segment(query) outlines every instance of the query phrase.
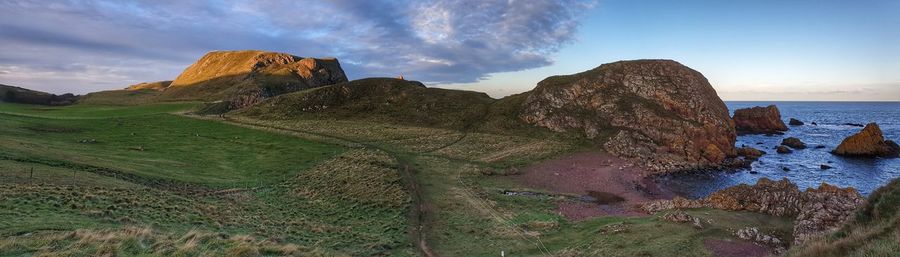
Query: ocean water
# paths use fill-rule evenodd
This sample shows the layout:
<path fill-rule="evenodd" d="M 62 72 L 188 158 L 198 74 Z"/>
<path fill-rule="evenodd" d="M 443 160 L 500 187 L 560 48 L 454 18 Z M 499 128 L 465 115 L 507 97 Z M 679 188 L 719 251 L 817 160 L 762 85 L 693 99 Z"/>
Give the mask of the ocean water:
<path fill-rule="evenodd" d="M 786 177 L 801 188 L 817 187 L 823 182 L 844 187 L 854 187 L 865 196 L 895 178 L 900 177 L 900 158 L 852 158 L 837 156 L 830 153 L 844 138 L 860 131 L 861 127 L 842 125 L 846 123 L 864 124 L 875 121 L 882 130 L 886 138 L 900 143 L 900 102 L 725 102 L 732 113 L 735 109 L 774 104 L 778 107 L 786 125 L 791 117 L 807 123 L 802 126 L 788 126 L 790 130 L 783 135 L 768 136 L 762 135 L 752 135 L 738 136 L 736 146 L 747 145 L 764 151 L 768 153 L 752 164 L 752 170 L 743 170 L 669 176 L 660 178 L 662 184 L 678 194 L 692 198 L 699 198 L 723 188 L 743 183 L 752 184 L 762 177 L 778 180 Z M 789 154 L 777 154 L 774 149 L 785 137 L 797 137 L 807 144 L 808 149 L 796 150 Z M 819 168 L 823 163 L 834 168 L 825 170 Z M 824 148 L 816 149 L 816 145 L 824 145 Z M 813 121 L 818 125 L 810 125 Z M 791 171 L 783 171 L 786 167 Z"/>

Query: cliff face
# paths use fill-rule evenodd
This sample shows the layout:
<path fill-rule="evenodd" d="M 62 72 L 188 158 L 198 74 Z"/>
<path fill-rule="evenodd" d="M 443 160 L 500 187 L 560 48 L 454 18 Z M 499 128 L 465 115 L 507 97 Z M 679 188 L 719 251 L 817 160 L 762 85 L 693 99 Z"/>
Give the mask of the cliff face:
<path fill-rule="evenodd" d="M 781 134 L 782 131 L 787 131 L 788 129 L 781 118 L 780 112 L 776 106 L 772 105 L 765 107 L 759 107 L 747 108 L 735 110 L 733 118 L 737 132 L 741 134 Z"/>
<path fill-rule="evenodd" d="M 289 54 L 259 51 L 216 51 L 207 54 L 190 66 L 172 82 L 160 96 L 167 100 L 204 100 L 209 101 L 224 100 L 229 102 L 232 109 L 242 108 L 256 103 L 266 98 L 285 93 L 344 82 L 348 81 L 337 59 L 330 58 L 326 59 L 306 58 L 294 56 Z"/>
<path fill-rule="evenodd" d="M 540 82 L 524 101 L 519 118 L 525 122 L 559 132 L 574 132 L 599 141 L 606 139 L 603 147 L 612 153 L 623 157 L 635 159 L 652 169 L 661 172 L 717 166 L 727 158 L 735 155 L 734 146 L 736 135 L 726 106 L 703 75 L 677 62 L 669 60 L 636 60 L 605 64 L 592 70 L 572 75 L 550 77 Z"/>
<path fill-rule="evenodd" d="M 900 153 L 900 149 L 894 141 L 885 140 L 879 126 L 875 123 L 868 123 L 863 130 L 858 133 L 844 139 L 841 143 L 833 152 L 834 154 L 848 156 L 854 156 L 873 157 L 877 156 L 884 157 L 897 157 Z"/>

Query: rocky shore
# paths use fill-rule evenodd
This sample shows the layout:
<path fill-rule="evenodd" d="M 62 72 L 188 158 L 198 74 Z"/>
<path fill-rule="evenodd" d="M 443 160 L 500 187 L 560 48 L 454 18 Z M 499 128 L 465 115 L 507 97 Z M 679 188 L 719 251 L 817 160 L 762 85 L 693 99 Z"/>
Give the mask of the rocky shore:
<path fill-rule="evenodd" d="M 649 213 L 675 209 L 711 208 L 734 211 L 749 211 L 784 217 L 795 217 L 795 226 L 793 234 L 793 245 L 801 244 L 812 238 L 834 231 L 843 223 L 851 218 L 853 213 L 864 203 L 864 199 L 854 188 L 840 188 L 824 183 L 816 189 L 799 190 L 797 186 L 786 179 L 774 181 L 762 177 L 754 186 L 743 184 L 721 190 L 701 199 L 694 200 L 677 197 L 673 199 L 652 201 L 642 204 L 640 208 Z"/>

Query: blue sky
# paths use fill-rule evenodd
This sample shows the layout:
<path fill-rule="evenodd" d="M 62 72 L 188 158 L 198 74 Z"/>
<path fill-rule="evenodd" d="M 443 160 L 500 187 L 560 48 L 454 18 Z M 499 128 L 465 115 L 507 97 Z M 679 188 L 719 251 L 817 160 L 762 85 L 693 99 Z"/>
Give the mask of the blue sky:
<path fill-rule="evenodd" d="M 499 97 L 532 89 L 538 81 L 550 75 L 575 73 L 617 60 L 658 58 L 674 59 L 705 74 L 724 100 L 900 100 L 900 1 L 642 1 L 638 0 L 562 1 L 537 0 L 431 1 L 216 1 L 7 1 L 0 4 L 0 82 L 48 91 L 81 93 L 118 88 L 144 81 L 169 80 L 208 50 L 257 49 L 286 52 L 302 56 L 338 56 L 351 79 L 372 76 L 403 76 L 435 86 L 481 91 Z"/>

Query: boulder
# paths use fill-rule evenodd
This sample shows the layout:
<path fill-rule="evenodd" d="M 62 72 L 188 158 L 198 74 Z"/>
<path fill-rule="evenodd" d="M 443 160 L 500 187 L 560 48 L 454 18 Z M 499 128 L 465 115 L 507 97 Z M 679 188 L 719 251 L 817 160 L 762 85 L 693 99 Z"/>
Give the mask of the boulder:
<path fill-rule="evenodd" d="M 216 101 L 223 100 L 229 103 L 231 110 L 249 106 L 269 97 L 300 90 L 345 82 L 349 81 L 336 58 L 307 58 L 281 53 L 247 50 L 245 51 L 216 51 L 208 53 L 184 70 L 163 92 L 160 97 L 166 100 L 193 100 Z"/>
<path fill-rule="evenodd" d="M 799 120 L 794 118 L 790 118 L 788 124 L 792 126 L 801 126 L 805 123 Z"/>
<path fill-rule="evenodd" d="M 759 158 L 766 153 L 760 150 L 750 147 L 741 147 L 736 150 L 737 155 L 745 157 L 747 159 L 757 159 Z"/>
<path fill-rule="evenodd" d="M 781 145 L 787 146 L 792 148 L 795 149 L 805 149 L 807 145 L 798 138 L 794 137 L 789 137 L 782 140 Z"/>
<path fill-rule="evenodd" d="M 558 132 L 567 133 L 587 138 L 601 144 L 609 152 L 621 157 L 632 159 L 658 173 L 720 166 L 728 158 L 735 156 L 734 144 L 736 135 L 726 106 L 702 74 L 677 62 L 669 60 L 635 60 L 605 64 L 591 70 L 571 75 L 550 77 L 541 81 L 523 102 L 519 118 L 526 123 Z"/>
<path fill-rule="evenodd" d="M 778 109 L 775 105 L 770 105 L 766 107 L 754 107 L 735 110 L 733 118 L 737 133 L 742 134 L 782 134 L 783 131 L 787 131 L 788 129 L 781 119 L 780 113 Z"/>
<path fill-rule="evenodd" d="M 776 152 L 780 154 L 786 154 L 791 153 L 794 151 L 789 148 L 783 145 L 780 145 L 776 147 Z"/>
<path fill-rule="evenodd" d="M 868 123 L 863 130 L 858 133 L 844 139 L 832 153 L 838 155 L 856 157 L 898 157 L 900 154 L 900 148 L 892 141 L 884 139 L 883 134 L 879 127 L 876 123 Z"/>

